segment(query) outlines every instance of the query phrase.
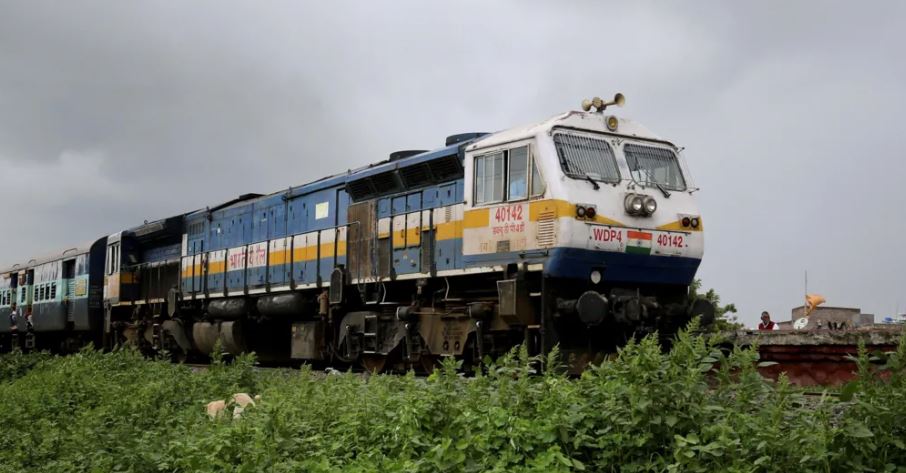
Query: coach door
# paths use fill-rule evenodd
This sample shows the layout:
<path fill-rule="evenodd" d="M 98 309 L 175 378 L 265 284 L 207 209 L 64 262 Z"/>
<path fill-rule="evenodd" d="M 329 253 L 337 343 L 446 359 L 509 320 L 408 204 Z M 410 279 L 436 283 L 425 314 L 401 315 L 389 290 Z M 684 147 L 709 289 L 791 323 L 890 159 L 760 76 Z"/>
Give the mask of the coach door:
<path fill-rule="evenodd" d="M 267 238 L 269 239 L 267 275 L 267 281 L 270 286 L 281 286 L 289 282 L 289 276 L 291 265 L 290 240 L 285 238 L 287 234 L 286 227 L 286 206 L 283 202 L 278 205 L 272 206 L 269 210 L 268 233 Z"/>
<path fill-rule="evenodd" d="M 349 223 L 348 238 L 349 243 L 348 252 L 348 266 L 350 277 L 355 280 L 365 281 L 376 275 L 374 248 L 376 241 L 376 200 L 370 200 L 350 205 L 348 212 Z"/>
<path fill-rule="evenodd" d="M 399 275 L 421 272 L 421 234 L 422 226 L 421 193 L 417 192 L 406 196 L 393 197 L 391 204 L 393 216 L 391 220 L 391 226 L 393 253 L 393 267 L 395 274 Z"/>
<path fill-rule="evenodd" d="M 72 322 L 74 319 L 74 304 L 75 286 L 76 282 L 75 277 L 75 265 L 76 261 L 74 258 L 69 260 L 64 261 L 62 266 L 63 290 L 62 298 L 66 313 L 67 321 Z"/>
<path fill-rule="evenodd" d="M 203 256 L 204 246 L 203 241 L 192 241 L 192 256 L 193 254 L 192 265 L 193 270 L 192 279 L 192 288 L 193 292 L 198 293 L 203 291 L 203 284 L 206 267 L 203 260 Z"/>

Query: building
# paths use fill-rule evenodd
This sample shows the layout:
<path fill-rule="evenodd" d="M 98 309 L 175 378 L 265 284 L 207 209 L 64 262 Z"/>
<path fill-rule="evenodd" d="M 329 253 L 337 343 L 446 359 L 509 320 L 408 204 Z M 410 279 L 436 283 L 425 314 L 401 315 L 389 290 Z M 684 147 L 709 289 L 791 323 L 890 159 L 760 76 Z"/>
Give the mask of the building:
<path fill-rule="evenodd" d="M 874 314 L 863 314 L 859 308 L 848 308 L 840 307 L 818 306 L 809 316 L 808 329 L 835 329 L 842 330 L 874 325 Z M 792 309 L 792 315 L 791 319 L 792 323 L 804 316 L 804 306 L 799 306 Z M 786 328 L 782 322 L 781 329 Z"/>

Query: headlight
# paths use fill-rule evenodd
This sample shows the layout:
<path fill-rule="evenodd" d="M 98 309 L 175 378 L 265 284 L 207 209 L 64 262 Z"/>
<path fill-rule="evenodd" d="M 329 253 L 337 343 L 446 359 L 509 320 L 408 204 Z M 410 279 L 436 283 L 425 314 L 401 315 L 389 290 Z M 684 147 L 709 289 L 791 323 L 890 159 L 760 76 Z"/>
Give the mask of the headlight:
<path fill-rule="evenodd" d="M 627 212 L 631 215 L 638 215 L 642 210 L 644 205 L 642 197 L 634 194 L 631 194 L 626 197 L 625 202 L 625 207 Z"/>
<path fill-rule="evenodd" d="M 644 199 L 644 211 L 646 215 L 650 215 L 654 213 L 657 209 L 657 203 L 654 198 L 649 196 Z"/>
<path fill-rule="evenodd" d="M 590 279 L 593 284 L 597 284 L 601 282 L 602 276 L 599 270 L 593 270 L 590 274 Z"/>

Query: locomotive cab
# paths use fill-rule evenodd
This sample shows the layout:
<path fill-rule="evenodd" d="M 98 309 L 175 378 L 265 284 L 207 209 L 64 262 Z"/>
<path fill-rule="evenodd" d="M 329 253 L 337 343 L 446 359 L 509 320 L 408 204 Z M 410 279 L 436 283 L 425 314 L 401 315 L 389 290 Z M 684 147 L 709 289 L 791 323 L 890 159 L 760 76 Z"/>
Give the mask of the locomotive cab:
<path fill-rule="evenodd" d="M 698 314 L 707 322 L 713 314 L 711 306 L 686 299 L 703 253 L 703 225 L 694 196 L 695 188 L 679 148 L 633 121 L 589 111 L 560 114 L 542 123 L 496 133 L 472 143 L 465 151 L 466 192 L 463 254 L 468 267 L 509 268 L 503 276 L 526 288 L 515 292 L 507 284 L 501 285 L 499 309 L 506 311 L 513 293 L 523 293 L 522 310 L 530 313 L 516 317 L 530 327 L 537 327 L 542 350 L 559 343 L 567 354 L 572 347 L 586 355 L 624 343 L 628 336 L 658 330 L 668 336 Z M 523 276 L 512 277 L 513 269 Z"/>

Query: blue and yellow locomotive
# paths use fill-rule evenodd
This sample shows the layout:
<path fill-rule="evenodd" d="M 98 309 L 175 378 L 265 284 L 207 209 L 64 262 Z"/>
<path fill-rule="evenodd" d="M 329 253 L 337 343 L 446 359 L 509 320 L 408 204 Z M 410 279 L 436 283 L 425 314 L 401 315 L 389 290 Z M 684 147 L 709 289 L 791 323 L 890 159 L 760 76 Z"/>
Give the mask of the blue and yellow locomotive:
<path fill-rule="evenodd" d="M 696 189 L 678 147 L 634 122 L 604 113 L 608 105 L 623 103 L 621 94 L 612 102 L 588 101 L 582 111 L 568 112 L 534 124 L 493 133 L 468 133 L 448 137 L 444 147 L 433 151 L 399 151 L 382 162 L 268 195 L 247 194 L 223 204 L 142 225 L 100 239 L 76 257 L 75 270 L 64 256 L 39 281 L 29 273 L 44 274 L 37 263 L 0 272 L 0 312 L 10 309 L 2 295 L 9 292 L 32 309 L 37 340 L 53 316 L 56 329 L 109 345 L 126 342 L 181 355 L 210 354 L 218 342 L 228 352 L 254 351 L 263 359 L 362 364 L 376 370 L 388 366 L 431 365 L 442 355 L 469 358 L 497 355 L 522 342 L 538 353 L 557 345 L 577 368 L 635 336 L 657 330 L 667 337 L 696 315 L 713 318 L 713 307 L 704 300 L 688 300 L 688 290 L 703 255 L 703 225 L 695 200 Z M 35 292 L 45 279 L 55 281 L 58 289 L 50 294 L 62 309 L 39 313 Z M 66 314 L 79 305 L 65 302 L 84 296 L 87 319 Z"/>

